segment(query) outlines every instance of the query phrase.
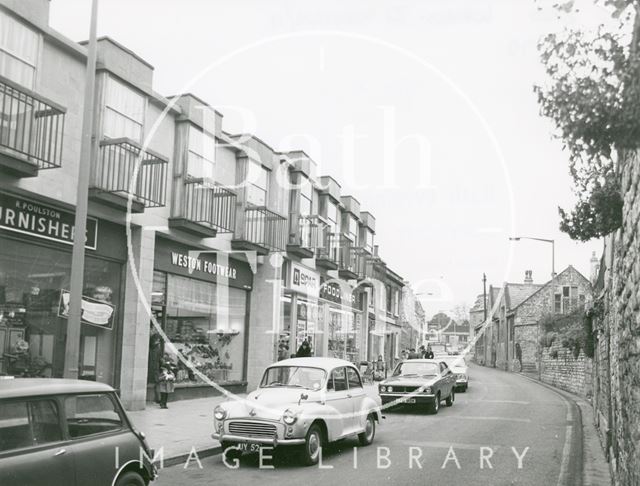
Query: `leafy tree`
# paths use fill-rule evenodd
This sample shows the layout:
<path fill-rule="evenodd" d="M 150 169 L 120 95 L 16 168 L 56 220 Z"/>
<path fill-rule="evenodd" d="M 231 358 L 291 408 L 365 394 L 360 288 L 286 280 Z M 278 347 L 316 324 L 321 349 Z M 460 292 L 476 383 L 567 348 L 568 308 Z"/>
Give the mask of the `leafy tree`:
<path fill-rule="evenodd" d="M 638 43 L 640 39 L 640 2 L 636 0 L 594 0 L 596 4 L 607 9 L 615 26 L 606 28 L 603 24 L 594 32 L 566 28 L 561 34 L 550 33 L 540 41 L 539 50 L 548 77 L 547 84 L 534 87 L 542 113 L 554 122 L 557 136 L 569 154 L 569 166 L 577 199 L 575 207 L 569 210 L 559 208 L 561 220 L 560 229 L 574 239 L 584 241 L 605 235 L 620 227 L 622 220 L 622 201 L 619 178 L 616 169 L 617 163 L 637 150 L 640 139 L 640 104 L 638 100 L 640 73 Z M 558 3 L 554 6 L 563 15 L 570 15 L 577 10 L 576 2 L 572 0 Z"/>

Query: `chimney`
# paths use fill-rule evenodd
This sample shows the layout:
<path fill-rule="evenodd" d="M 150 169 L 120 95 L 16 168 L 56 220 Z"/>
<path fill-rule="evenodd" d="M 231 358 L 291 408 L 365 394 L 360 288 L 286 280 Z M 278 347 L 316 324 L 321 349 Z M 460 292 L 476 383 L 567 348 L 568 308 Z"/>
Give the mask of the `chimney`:
<path fill-rule="evenodd" d="M 526 270 L 525 272 L 525 276 L 524 283 L 527 284 L 533 284 L 532 274 L 532 270 Z"/>

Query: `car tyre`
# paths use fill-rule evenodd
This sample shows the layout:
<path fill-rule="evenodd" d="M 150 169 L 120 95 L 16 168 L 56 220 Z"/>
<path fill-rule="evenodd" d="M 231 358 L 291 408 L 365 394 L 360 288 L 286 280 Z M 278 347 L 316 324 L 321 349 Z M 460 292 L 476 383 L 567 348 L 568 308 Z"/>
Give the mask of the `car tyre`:
<path fill-rule="evenodd" d="M 145 486 L 146 482 L 142 476 L 136 472 L 132 471 L 128 471 L 117 478 L 119 479 L 115 482 L 115 486 Z"/>
<path fill-rule="evenodd" d="M 451 391 L 450 395 L 446 398 L 446 405 L 450 408 L 453 404 L 455 400 L 455 388 L 452 388 Z"/>
<path fill-rule="evenodd" d="M 440 396 L 439 391 L 434 400 L 429 406 L 429 412 L 434 415 L 438 413 L 440 405 Z"/>
<path fill-rule="evenodd" d="M 307 433 L 305 439 L 305 443 L 302 452 L 302 458 L 305 465 L 310 466 L 317 464 L 319 460 L 323 443 L 323 433 L 321 427 L 316 424 L 312 424 Z"/>
<path fill-rule="evenodd" d="M 366 420 L 365 427 L 365 431 L 359 434 L 358 433 L 358 438 L 361 445 L 364 446 L 370 445 L 373 441 L 375 436 L 376 430 L 376 422 L 374 417 L 371 413 Z"/>

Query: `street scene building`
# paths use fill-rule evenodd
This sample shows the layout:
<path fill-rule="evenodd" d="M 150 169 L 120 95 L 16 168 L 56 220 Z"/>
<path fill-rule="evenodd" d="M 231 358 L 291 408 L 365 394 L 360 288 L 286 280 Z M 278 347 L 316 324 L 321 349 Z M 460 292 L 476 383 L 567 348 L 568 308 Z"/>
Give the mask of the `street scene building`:
<path fill-rule="evenodd" d="M 376 219 L 332 177 L 317 175 L 315 162 L 302 151 L 281 153 L 253 135 L 226 133 L 222 114 L 193 93 L 166 96 L 154 91 L 154 67 L 112 38 L 98 38 L 96 85 L 91 156 L 91 170 L 83 299 L 83 316 L 78 357 L 66 353 L 66 315 L 68 311 L 75 200 L 68 188 L 77 186 L 87 45 L 74 43 L 48 27 L 49 0 L 2 2 L 0 12 L 3 27 L 23 41 L 2 47 L 12 51 L 12 61 L 0 65 L 3 114 L 1 153 L 0 259 L 0 345 L 3 373 L 23 372 L 50 377 L 63 377 L 70 360 L 78 362 L 78 377 L 116 386 L 127 409 L 138 410 L 153 398 L 158 366 L 168 360 L 176 367 L 176 398 L 189 398 L 214 392 L 205 379 L 237 392 L 256 387 L 266 364 L 295 355 L 304 340 L 310 344 L 314 355 L 340 358 L 356 363 L 382 357 L 388 369 L 399 355 L 402 300 L 407 283 L 381 259 L 375 240 Z M 29 345 L 20 360 L 11 358 L 17 342 Z M 194 365 L 190 368 L 176 356 L 180 353 Z"/>

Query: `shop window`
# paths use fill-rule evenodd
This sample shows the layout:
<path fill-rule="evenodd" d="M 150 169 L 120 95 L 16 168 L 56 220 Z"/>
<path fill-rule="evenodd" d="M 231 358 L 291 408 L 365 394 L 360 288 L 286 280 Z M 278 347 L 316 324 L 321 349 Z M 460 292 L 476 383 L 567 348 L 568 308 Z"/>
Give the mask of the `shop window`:
<path fill-rule="evenodd" d="M 106 76 L 104 124 L 103 131 L 105 136 L 112 139 L 121 138 L 128 138 L 137 142 L 141 142 L 143 134 L 144 114 L 146 103 L 145 97 L 123 83 L 111 76 Z"/>
<path fill-rule="evenodd" d="M 268 193 L 269 171 L 259 163 L 249 160 L 248 164 L 246 184 L 247 183 L 247 193 L 246 201 L 251 204 L 257 206 L 267 206 L 268 200 Z"/>
<path fill-rule="evenodd" d="M 122 419 L 112 399 L 106 394 L 82 395 L 69 397 L 65 399 L 65 412 L 68 430 L 70 437 L 77 438 L 119 430 L 123 427 Z"/>
<path fill-rule="evenodd" d="M 188 139 L 187 166 L 187 176 L 192 178 L 214 180 L 215 156 L 215 138 L 190 124 L 189 128 Z"/>
<path fill-rule="evenodd" d="M 70 288 L 71 253 L 5 238 L 0 246 L 0 351 L 5 357 L 0 363 L 0 372 L 20 377 L 62 377 L 65 363 L 65 340 L 67 320 L 60 316 L 61 294 Z M 81 327 L 79 366 L 81 378 L 113 384 L 115 343 L 122 264 L 86 256 L 83 296 L 114 306 L 115 311 L 111 318 L 111 329 L 83 323 Z"/>
<path fill-rule="evenodd" d="M 37 32 L 31 29 L 13 17 L 4 12 L 0 11 L 0 74 L 17 83 L 30 89 L 34 88 L 40 38 Z"/>
<path fill-rule="evenodd" d="M 193 364 L 189 368 L 176 356 L 168 356 L 176 370 L 176 383 L 202 381 L 194 369 L 210 380 L 220 383 L 243 380 L 244 346 L 246 306 L 246 291 L 186 277 L 168 274 L 163 326 L 167 337 L 184 358 Z"/>

